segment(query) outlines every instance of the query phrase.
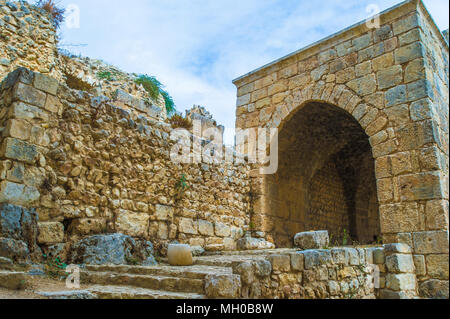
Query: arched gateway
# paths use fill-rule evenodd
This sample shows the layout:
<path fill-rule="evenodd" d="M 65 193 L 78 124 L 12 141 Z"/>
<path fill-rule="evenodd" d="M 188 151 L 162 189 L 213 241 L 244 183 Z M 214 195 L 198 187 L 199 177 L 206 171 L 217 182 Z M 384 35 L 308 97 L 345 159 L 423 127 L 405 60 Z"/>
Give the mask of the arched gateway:
<path fill-rule="evenodd" d="M 434 23 L 421 1 L 410 0 L 381 14 L 379 27 L 362 22 L 234 80 L 238 89 L 236 127 L 242 129 L 263 127 L 279 129 L 279 167 L 274 175 L 262 175 L 255 168 L 252 180 L 253 208 L 252 227 L 280 246 L 292 246 L 292 237 L 297 231 L 326 229 L 337 238 L 347 234 L 362 244 L 382 238 L 384 243 L 403 242 L 412 248 L 421 283 L 437 289 L 443 282 L 448 285 L 449 220 L 448 215 L 448 44 Z"/>
<path fill-rule="evenodd" d="M 305 103 L 294 112 L 291 117 L 284 122 L 279 134 L 279 167 L 276 174 L 265 176 L 268 190 L 267 202 L 271 212 L 269 224 L 277 246 L 290 246 L 296 233 L 303 231 L 325 229 L 329 231 L 332 237 L 340 242 L 347 237 L 359 242 L 370 243 L 378 240 L 380 233 L 374 162 L 368 137 L 358 122 L 347 112 L 331 104 L 316 101 Z"/>

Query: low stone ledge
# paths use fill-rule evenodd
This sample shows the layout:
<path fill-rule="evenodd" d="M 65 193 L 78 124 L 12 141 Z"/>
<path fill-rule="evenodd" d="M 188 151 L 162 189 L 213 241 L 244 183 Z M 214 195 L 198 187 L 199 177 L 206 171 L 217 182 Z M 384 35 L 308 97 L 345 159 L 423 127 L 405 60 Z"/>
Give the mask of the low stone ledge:
<path fill-rule="evenodd" d="M 329 245 L 329 238 L 328 231 L 315 231 L 311 232 L 307 232 L 297 233 L 294 238 L 294 246 L 305 250 L 310 249 L 321 249 Z"/>

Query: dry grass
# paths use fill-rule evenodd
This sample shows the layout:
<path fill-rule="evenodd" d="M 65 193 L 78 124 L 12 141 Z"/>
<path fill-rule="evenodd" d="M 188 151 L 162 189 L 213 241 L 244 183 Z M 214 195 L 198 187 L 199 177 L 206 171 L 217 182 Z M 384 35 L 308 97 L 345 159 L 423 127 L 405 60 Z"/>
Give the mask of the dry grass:
<path fill-rule="evenodd" d="M 65 9 L 61 7 L 59 7 L 59 3 L 58 3 L 53 0 L 38 0 L 36 4 L 39 7 L 50 13 L 51 16 L 53 20 L 54 25 L 56 29 L 60 29 L 59 28 L 65 17 L 64 18 Z"/>

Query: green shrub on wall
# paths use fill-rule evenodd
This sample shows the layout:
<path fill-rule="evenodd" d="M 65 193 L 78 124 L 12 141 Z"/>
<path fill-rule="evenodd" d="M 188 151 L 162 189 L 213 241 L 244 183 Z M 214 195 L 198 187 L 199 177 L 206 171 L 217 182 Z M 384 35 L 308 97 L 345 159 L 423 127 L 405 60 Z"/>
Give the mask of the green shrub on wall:
<path fill-rule="evenodd" d="M 163 86 L 161 82 L 157 80 L 154 76 L 143 75 L 139 75 L 135 81 L 136 84 L 142 85 L 149 95 L 152 100 L 157 101 L 159 97 L 159 94 L 161 94 L 165 102 L 166 111 L 169 116 L 174 114 L 176 111 L 175 105 L 173 100 L 169 93 L 163 89 Z"/>

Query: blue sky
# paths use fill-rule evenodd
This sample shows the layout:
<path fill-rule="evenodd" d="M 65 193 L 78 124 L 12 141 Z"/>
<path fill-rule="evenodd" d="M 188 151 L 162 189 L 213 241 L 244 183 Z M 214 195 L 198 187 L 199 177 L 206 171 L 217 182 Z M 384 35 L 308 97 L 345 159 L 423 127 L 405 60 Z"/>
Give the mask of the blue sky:
<path fill-rule="evenodd" d="M 64 24 L 61 30 L 62 44 L 86 44 L 86 46 L 67 46 L 71 52 L 94 58 L 99 58 L 128 72 L 143 73 L 156 76 L 162 82 L 173 97 L 178 109 L 183 112 L 194 104 L 206 106 L 217 120 L 228 129 L 234 127 L 235 113 L 236 89 L 231 81 L 239 76 L 369 17 L 366 9 L 369 4 L 377 4 L 382 11 L 401 1 L 397 0 L 245 0 L 60 0 L 63 7 L 73 3 L 80 8 L 80 28 L 68 28 Z M 425 0 L 424 2 L 440 29 L 447 29 L 449 24 L 449 0 Z M 231 130 L 226 139 L 230 142 Z"/>

